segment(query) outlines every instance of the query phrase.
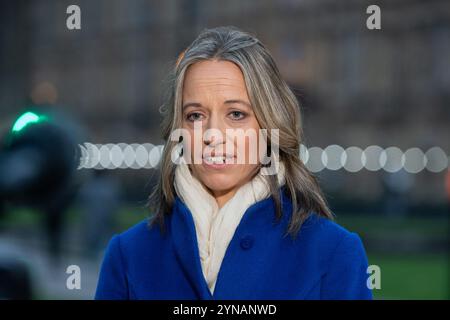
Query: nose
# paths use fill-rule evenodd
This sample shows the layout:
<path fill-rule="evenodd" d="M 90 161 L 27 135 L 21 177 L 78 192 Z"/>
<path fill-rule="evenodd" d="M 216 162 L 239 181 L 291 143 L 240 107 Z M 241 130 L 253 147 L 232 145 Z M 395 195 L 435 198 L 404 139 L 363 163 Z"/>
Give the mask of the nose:
<path fill-rule="evenodd" d="M 224 145 L 224 141 L 223 137 L 216 132 L 212 133 L 213 134 L 208 134 L 209 131 L 207 131 L 204 137 L 204 140 L 203 140 L 205 147 L 205 151 L 207 150 L 211 150 L 209 151 L 216 150 L 217 146 Z"/>
<path fill-rule="evenodd" d="M 209 130 L 205 132 L 204 137 L 204 144 L 209 147 L 213 148 L 218 145 L 222 143 L 223 143 L 223 137 L 217 132 L 209 133 L 213 131 Z"/>
<path fill-rule="evenodd" d="M 224 130 L 223 125 L 224 127 L 223 121 L 220 121 L 217 116 L 213 115 L 206 124 L 205 131 L 203 134 L 203 141 L 205 145 L 210 147 L 213 148 L 217 145 L 225 143 L 224 142 Z"/>

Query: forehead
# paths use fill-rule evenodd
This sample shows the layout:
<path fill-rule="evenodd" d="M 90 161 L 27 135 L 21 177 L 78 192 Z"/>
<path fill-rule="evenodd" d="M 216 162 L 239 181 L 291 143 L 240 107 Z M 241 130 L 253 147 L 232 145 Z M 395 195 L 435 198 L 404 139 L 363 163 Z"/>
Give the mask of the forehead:
<path fill-rule="evenodd" d="M 198 97 L 204 94 L 218 93 L 229 94 L 236 94 L 242 97 L 247 97 L 247 92 L 244 77 L 239 67 L 235 64 L 229 61 L 208 60 L 206 61 L 197 62 L 187 68 L 183 86 L 183 97 Z"/>

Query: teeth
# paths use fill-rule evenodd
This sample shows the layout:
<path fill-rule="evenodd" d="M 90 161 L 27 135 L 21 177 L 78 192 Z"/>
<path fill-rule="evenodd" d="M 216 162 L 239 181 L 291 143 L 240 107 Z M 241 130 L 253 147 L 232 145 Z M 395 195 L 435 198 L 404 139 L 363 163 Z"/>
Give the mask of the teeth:
<path fill-rule="evenodd" d="M 210 163 L 216 163 L 223 164 L 228 159 L 232 159 L 231 157 L 217 156 L 215 157 L 206 157 L 205 160 Z"/>

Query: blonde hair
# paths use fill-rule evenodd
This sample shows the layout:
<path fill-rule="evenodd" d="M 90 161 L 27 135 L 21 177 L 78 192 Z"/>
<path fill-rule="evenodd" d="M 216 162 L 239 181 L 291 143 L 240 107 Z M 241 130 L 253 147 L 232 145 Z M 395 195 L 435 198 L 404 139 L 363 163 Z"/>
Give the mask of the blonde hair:
<path fill-rule="evenodd" d="M 149 225 L 157 223 L 164 232 L 164 216 L 171 211 L 175 198 L 176 193 L 173 185 L 175 166 L 171 158 L 172 151 L 179 142 L 170 140 L 170 135 L 174 130 L 182 127 L 182 96 L 184 76 L 188 67 L 197 62 L 207 60 L 221 60 L 233 62 L 241 69 L 244 77 L 250 101 L 259 124 L 262 129 L 279 129 L 279 158 L 285 163 L 287 195 L 292 202 L 292 215 L 287 232 L 295 237 L 307 217 L 313 212 L 332 220 L 333 216 L 329 209 L 315 177 L 309 172 L 300 158 L 300 145 L 303 140 L 303 135 L 301 123 L 300 107 L 296 97 L 283 79 L 271 55 L 262 43 L 254 36 L 233 27 L 220 27 L 205 30 L 179 55 L 169 81 L 166 99 L 160 110 L 164 117 L 162 125 L 162 131 L 165 142 L 160 164 L 160 172 L 158 182 L 149 198 L 149 206 L 153 212 Z M 271 194 L 275 204 L 276 218 L 280 219 L 282 214 L 280 190 L 276 175 L 268 176 Z"/>

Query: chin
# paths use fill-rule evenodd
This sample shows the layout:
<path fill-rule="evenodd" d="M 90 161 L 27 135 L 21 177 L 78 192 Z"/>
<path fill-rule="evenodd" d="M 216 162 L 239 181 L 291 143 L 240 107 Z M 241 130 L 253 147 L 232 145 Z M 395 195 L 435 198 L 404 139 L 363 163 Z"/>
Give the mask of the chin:
<path fill-rule="evenodd" d="M 233 180 L 229 175 L 225 176 L 222 174 L 211 174 L 206 177 L 202 177 L 202 183 L 209 189 L 216 192 L 225 191 L 227 191 L 235 187 L 237 183 L 234 178 Z"/>

